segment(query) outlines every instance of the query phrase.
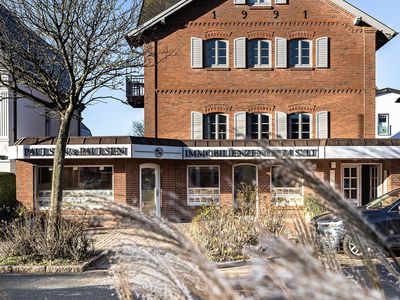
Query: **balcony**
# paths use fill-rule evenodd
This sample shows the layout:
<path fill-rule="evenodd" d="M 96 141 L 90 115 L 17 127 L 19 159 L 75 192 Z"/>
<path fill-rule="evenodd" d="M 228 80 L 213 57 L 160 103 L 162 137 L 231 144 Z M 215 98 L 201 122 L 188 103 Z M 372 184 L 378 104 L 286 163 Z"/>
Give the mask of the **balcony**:
<path fill-rule="evenodd" d="M 144 77 L 140 76 L 129 76 L 127 77 L 126 78 L 126 95 L 128 104 L 132 106 L 134 108 L 144 108 Z"/>

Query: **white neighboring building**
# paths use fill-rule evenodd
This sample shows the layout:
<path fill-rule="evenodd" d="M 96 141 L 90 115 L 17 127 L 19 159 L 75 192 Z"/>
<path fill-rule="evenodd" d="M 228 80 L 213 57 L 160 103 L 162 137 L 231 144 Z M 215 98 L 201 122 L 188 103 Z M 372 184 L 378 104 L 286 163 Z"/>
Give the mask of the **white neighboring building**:
<path fill-rule="evenodd" d="M 0 87 L 0 172 L 15 172 L 14 162 L 9 160 L 8 156 L 9 146 L 13 144 L 16 140 L 22 137 L 33 136 L 55 136 L 58 134 L 59 122 L 52 114 L 48 113 L 44 107 L 39 107 L 30 100 L 21 98 L 15 99 L 13 92 L 5 87 Z M 80 117 L 76 116 L 71 124 L 70 133 L 71 136 L 81 136 L 81 124 Z"/>
<path fill-rule="evenodd" d="M 377 90 L 376 101 L 376 125 L 377 123 L 376 136 L 378 138 L 400 138 L 400 90 L 389 88 Z"/>
<path fill-rule="evenodd" d="M 12 90 L 0 84 L 0 172 L 15 172 L 15 163 L 9 160 L 9 146 L 13 144 L 19 138 L 30 136 L 39 136 L 44 137 L 57 136 L 59 128 L 59 121 L 55 114 L 42 106 L 40 106 L 31 100 L 25 98 L 17 97 Z M 11 32 L 20 30 L 14 18 L 4 6 L 0 5 L 0 19 Z M 71 124 L 70 131 L 70 135 L 75 136 L 80 136 L 82 127 L 80 113 L 78 112 Z M 45 101 L 49 102 L 48 97 L 33 88 L 33 93 L 39 98 Z M 86 130 L 85 133 L 90 135 L 90 131 Z"/>

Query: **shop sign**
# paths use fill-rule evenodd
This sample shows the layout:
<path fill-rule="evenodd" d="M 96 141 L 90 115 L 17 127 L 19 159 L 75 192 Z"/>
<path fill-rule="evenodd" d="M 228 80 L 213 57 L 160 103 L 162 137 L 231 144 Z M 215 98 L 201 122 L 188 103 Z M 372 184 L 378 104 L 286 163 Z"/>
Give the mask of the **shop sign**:
<path fill-rule="evenodd" d="M 302 148 L 294 147 L 259 148 L 253 148 L 249 147 L 243 148 L 236 147 L 228 148 L 222 148 L 183 148 L 183 158 L 188 160 L 215 159 L 273 159 L 277 157 L 282 157 L 296 159 L 319 159 L 319 147 L 306 147 Z"/>
<path fill-rule="evenodd" d="M 131 145 L 68 145 L 66 149 L 65 154 L 66 158 L 131 158 Z M 29 159 L 39 159 L 54 158 L 55 148 L 54 146 L 24 146 L 23 149 L 19 149 L 19 156 L 21 156 L 20 150 L 24 152 L 23 153 L 22 158 Z"/>

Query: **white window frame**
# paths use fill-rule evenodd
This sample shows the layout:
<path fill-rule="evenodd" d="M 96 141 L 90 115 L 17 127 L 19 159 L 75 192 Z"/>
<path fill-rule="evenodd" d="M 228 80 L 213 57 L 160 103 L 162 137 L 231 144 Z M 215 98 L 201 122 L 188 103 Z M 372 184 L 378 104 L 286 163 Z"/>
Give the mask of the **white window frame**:
<path fill-rule="evenodd" d="M 256 169 L 256 194 L 256 211 L 258 216 L 259 210 L 259 174 L 258 165 L 249 163 L 240 163 L 238 164 L 233 165 L 232 170 L 232 200 L 234 204 L 235 202 L 235 168 L 237 167 L 244 166 L 248 166 L 255 167 Z"/>
<path fill-rule="evenodd" d="M 253 41 L 257 41 L 257 52 L 258 50 L 257 59 L 258 63 L 251 67 L 250 66 L 249 62 L 248 63 L 249 67 L 252 68 L 270 68 L 272 65 L 272 44 L 270 40 L 260 39 L 255 39 L 251 40 L 248 40 L 248 44 L 247 48 L 249 52 L 248 53 L 248 57 L 247 59 L 249 60 L 250 48 L 250 43 Z M 262 64 L 261 61 L 261 44 L 262 42 L 266 42 L 268 43 L 269 53 L 269 63 L 267 64 Z"/>
<path fill-rule="evenodd" d="M 369 166 L 377 166 L 378 168 L 378 174 L 377 178 L 378 182 L 377 189 L 377 196 L 379 197 L 383 195 L 384 193 L 384 185 L 385 183 L 383 179 L 382 174 L 383 167 L 382 163 L 343 163 L 341 166 L 340 183 L 342 196 L 345 197 L 344 189 L 344 169 L 347 168 L 356 168 L 357 172 L 357 199 L 353 199 L 357 201 L 358 202 L 351 202 L 358 206 L 362 206 L 362 166 L 366 165 Z M 351 199 L 345 199 L 351 201 L 353 200 Z"/>
<path fill-rule="evenodd" d="M 288 114 L 288 135 L 289 139 L 293 139 L 292 134 L 292 127 L 291 116 L 297 114 L 299 115 L 299 136 L 298 140 L 301 140 L 305 138 L 303 138 L 302 125 L 302 116 L 305 115 L 309 116 L 310 118 L 310 124 L 309 139 L 312 139 L 313 137 L 313 132 L 312 128 L 313 124 L 313 117 L 311 113 L 295 112 L 297 113 L 294 113 Z"/>
<path fill-rule="evenodd" d="M 297 39 L 293 40 L 290 40 L 288 44 L 289 46 L 289 66 L 292 67 L 294 66 L 290 66 L 291 59 L 290 54 L 291 56 L 291 51 L 290 47 L 293 41 L 297 41 L 298 45 L 298 52 L 299 62 L 293 67 L 297 68 L 312 67 L 313 65 L 313 42 L 312 40 L 304 39 Z M 303 64 L 302 61 L 302 42 L 308 42 L 310 47 L 309 50 L 309 64 Z"/>
<path fill-rule="evenodd" d="M 256 139 L 260 140 L 263 139 L 262 136 L 262 116 L 267 116 L 269 119 L 268 125 L 269 127 L 268 136 L 269 134 L 268 140 L 272 139 L 271 138 L 271 126 L 272 126 L 271 122 L 272 118 L 271 114 L 263 113 L 250 113 L 247 115 L 248 119 L 247 125 L 248 127 L 247 134 L 250 139 L 252 131 L 251 128 L 252 125 L 251 118 L 253 115 L 257 115 L 258 117 L 258 130 L 257 135 L 258 133 L 258 138 Z"/>
<path fill-rule="evenodd" d="M 140 165 L 139 178 L 139 210 L 142 211 L 143 196 L 142 185 L 142 170 L 145 169 L 152 169 L 156 170 L 156 175 L 155 173 L 156 180 L 155 184 L 156 194 L 155 204 L 156 208 L 155 213 L 156 217 L 161 217 L 161 205 L 162 201 L 161 196 L 162 198 L 161 191 L 161 169 L 160 165 L 151 163 L 145 163 Z"/>
<path fill-rule="evenodd" d="M 377 120 L 377 130 L 378 136 L 387 137 L 391 136 L 391 132 L 390 119 L 390 114 L 388 113 L 378 113 Z M 379 130 L 379 120 L 380 116 L 387 116 L 388 133 L 386 134 L 381 134 Z"/>
<path fill-rule="evenodd" d="M 187 168 L 186 172 L 187 182 L 187 205 L 191 207 L 206 206 L 210 205 L 210 203 L 208 202 L 192 202 L 188 199 L 190 199 L 190 195 L 189 190 L 190 189 L 189 184 L 189 168 L 203 168 L 201 167 L 210 168 L 218 168 L 218 202 L 215 202 L 216 205 L 220 205 L 221 201 L 221 178 L 220 165 L 188 165 Z M 206 189 L 208 188 L 203 188 Z"/>
<path fill-rule="evenodd" d="M 272 4 L 272 0 L 254 0 L 254 3 L 251 3 L 251 0 L 248 0 L 249 5 L 252 6 L 271 6 Z"/>
<path fill-rule="evenodd" d="M 206 118 L 206 120 L 203 119 L 203 126 L 208 128 L 205 131 L 203 128 L 203 139 L 210 140 L 212 140 L 210 136 L 209 123 L 209 119 L 208 119 L 211 115 L 215 115 L 216 118 L 215 123 L 215 139 L 213 140 L 229 140 L 229 114 L 219 113 L 212 113 L 208 114 L 203 115 L 203 118 Z M 220 139 L 219 136 L 219 116 L 225 116 L 226 118 L 226 139 Z M 207 133 L 207 136 L 205 136 L 205 133 Z"/>
<path fill-rule="evenodd" d="M 228 40 L 220 39 L 211 39 L 205 41 L 206 45 L 204 48 L 205 54 L 206 67 L 209 68 L 227 68 L 229 65 L 229 42 Z M 226 45 L 226 64 L 219 64 L 219 52 L 218 43 L 220 42 L 224 42 Z M 207 44 L 211 42 L 214 42 L 215 44 L 215 64 L 209 65 L 208 49 Z"/>
<path fill-rule="evenodd" d="M 283 198 L 287 197 L 287 202 L 289 203 L 284 203 L 280 205 L 286 206 L 285 205 L 293 207 L 298 206 L 304 206 L 304 179 L 301 180 L 301 187 L 274 187 L 273 182 L 273 171 L 272 171 L 274 167 L 283 167 L 280 165 L 271 165 L 270 168 L 270 193 L 271 201 L 275 200 L 274 199 L 274 195 L 273 195 L 276 190 L 280 190 L 288 192 L 286 193 L 283 192 L 278 198 Z M 291 193 L 291 191 L 295 191 L 296 190 L 301 190 L 300 194 Z M 274 205 L 281 206 L 279 205 L 281 204 L 277 203 Z"/>

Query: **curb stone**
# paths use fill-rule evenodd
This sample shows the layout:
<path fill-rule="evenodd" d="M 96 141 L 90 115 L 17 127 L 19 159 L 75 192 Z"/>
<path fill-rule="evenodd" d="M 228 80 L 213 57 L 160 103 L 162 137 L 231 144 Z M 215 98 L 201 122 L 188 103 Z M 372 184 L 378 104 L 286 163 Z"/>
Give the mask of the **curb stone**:
<path fill-rule="evenodd" d="M 93 258 L 87 262 L 80 265 L 60 266 L 28 266 L 18 265 L 20 266 L 0 266 L 0 274 L 46 274 L 69 273 L 82 273 L 89 269 L 93 265 L 105 255 L 107 254 L 107 251 L 103 251 L 103 252 Z"/>
<path fill-rule="evenodd" d="M 216 263 L 218 269 L 233 268 L 245 266 L 252 264 L 254 260 L 252 259 L 247 259 L 249 260 L 244 260 L 232 261 Z"/>

